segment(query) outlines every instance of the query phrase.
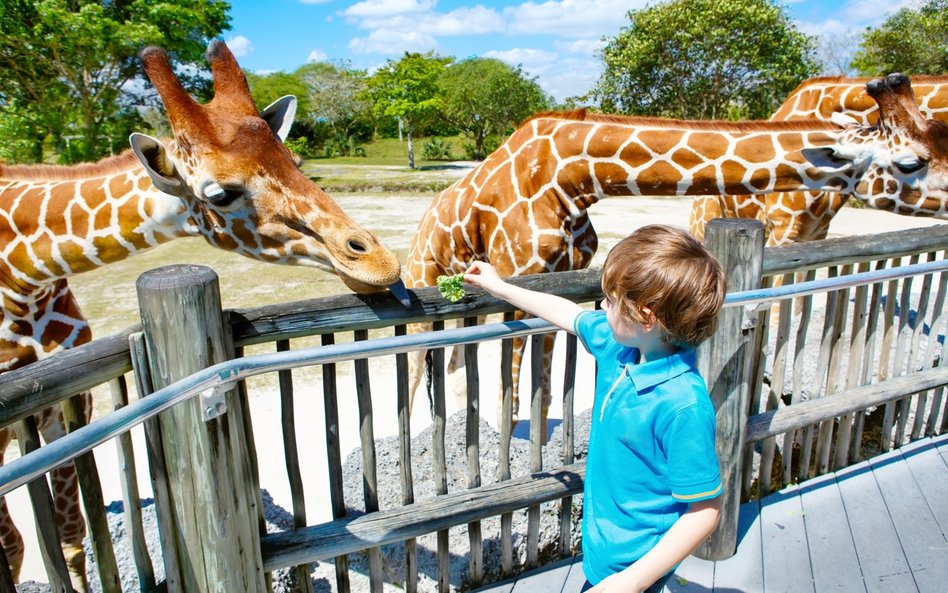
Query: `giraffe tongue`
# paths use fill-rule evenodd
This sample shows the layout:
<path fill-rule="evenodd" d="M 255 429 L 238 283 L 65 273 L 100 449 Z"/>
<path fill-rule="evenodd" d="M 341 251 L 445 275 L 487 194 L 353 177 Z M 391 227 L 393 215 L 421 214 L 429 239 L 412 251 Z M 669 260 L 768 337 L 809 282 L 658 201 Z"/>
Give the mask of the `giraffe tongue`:
<path fill-rule="evenodd" d="M 401 279 L 388 286 L 389 291 L 398 299 L 401 304 L 407 308 L 411 306 L 411 298 L 406 288 Z"/>

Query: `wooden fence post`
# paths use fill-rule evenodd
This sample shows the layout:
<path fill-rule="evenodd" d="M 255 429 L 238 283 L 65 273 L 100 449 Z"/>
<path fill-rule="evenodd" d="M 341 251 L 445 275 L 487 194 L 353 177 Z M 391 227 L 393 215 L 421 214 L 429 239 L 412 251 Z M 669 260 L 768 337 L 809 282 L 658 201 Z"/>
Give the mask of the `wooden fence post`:
<path fill-rule="evenodd" d="M 741 489 L 741 465 L 744 446 L 750 388 L 749 381 L 753 363 L 754 336 L 757 314 L 748 315 L 743 307 L 730 307 L 721 311 L 717 333 L 698 348 L 698 363 L 700 371 L 707 382 L 716 413 L 717 430 L 716 447 L 719 458 L 723 488 L 720 525 L 712 535 L 694 554 L 708 560 L 721 560 L 732 556 L 736 550 L 738 519 Z M 764 240 L 764 226 L 756 220 L 722 219 L 711 220 L 706 230 L 705 245 L 721 262 L 728 276 L 728 293 L 759 288 L 761 284 Z"/>
<path fill-rule="evenodd" d="M 252 452 L 248 451 L 242 405 L 235 388 L 224 393 L 223 405 L 213 406 L 199 396 L 159 414 L 158 423 L 171 509 L 159 509 L 159 525 L 172 549 L 163 552 L 173 555 L 180 572 L 177 579 L 168 578 L 168 591 L 187 593 L 238 592 L 265 593 L 270 590 L 262 562 L 257 512 L 262 502 L 253 477 Z M 155 390 L 233 356 L 232 336 L 222 314 L 218 276 L 208 267 L 192 265 L 173 265 L 146 272 L 136 282 L 152 384 Z"/>

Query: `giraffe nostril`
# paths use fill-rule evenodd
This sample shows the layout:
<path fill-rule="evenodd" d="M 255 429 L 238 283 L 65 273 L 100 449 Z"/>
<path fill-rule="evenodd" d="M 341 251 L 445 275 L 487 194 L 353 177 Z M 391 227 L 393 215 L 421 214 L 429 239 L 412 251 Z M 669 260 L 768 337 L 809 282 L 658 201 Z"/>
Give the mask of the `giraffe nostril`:
<path fill-rule="evenodd" d="M 359 255 L 363 255 L 368 253 L 369 249 L 367 244 L 363 240 L 359 239 L 349 239 L 347 243 L 347 247 L 351 252 Z"/>

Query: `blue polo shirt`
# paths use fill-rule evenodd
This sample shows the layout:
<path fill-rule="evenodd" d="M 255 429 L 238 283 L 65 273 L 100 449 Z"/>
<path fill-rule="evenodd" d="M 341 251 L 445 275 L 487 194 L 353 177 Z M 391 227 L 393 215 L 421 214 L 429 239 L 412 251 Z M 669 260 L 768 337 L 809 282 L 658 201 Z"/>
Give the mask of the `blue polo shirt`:
<path fill-rule="evenodd" d="M 593 405 L 584 489 L 582 533 L 583 567 L 587 579 L 594 584 L 634 563 L 653 547 L 693 502 L 714 498 L 721 493 L 721 483 L 715 447 L 715 413 L 703 379 L 696 370 L 694 350 L 684 350 L 658 360 L 639 364 L 639 350 L 617 344 L 603 311 L 587 312 L 579 314 L 574 322 L 575 333 L 597 362 L 596 392 Z"/>

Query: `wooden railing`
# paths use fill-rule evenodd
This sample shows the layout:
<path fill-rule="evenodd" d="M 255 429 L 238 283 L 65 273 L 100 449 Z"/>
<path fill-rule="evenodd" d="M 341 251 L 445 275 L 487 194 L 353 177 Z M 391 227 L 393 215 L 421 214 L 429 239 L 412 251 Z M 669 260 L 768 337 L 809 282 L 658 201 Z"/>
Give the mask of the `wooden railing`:
<path fill-rule="evenodd" d="M 945 432 L 944 389 L 948 376 L 938 364 L 946 353 L 936 337 L 945 334 L 945 273 L 802 298 L 795 313 L 793 301 L 784 301 L 773 310 L 765 306 L 755 323 L 740 321 L 742 339 L 752 341 L 745 363 L 750 372 L 739 437 L 727 439 L 745 443 L 735 476 L 743 499 L 761 495 L 786 483 L 828 471 L 926 434 Z M 467 585 L 484 582 L 486 571 L 479 550 L 478 522 L 499 515 L 502 519 L 502 574 L 537 563 L 541 554 L 537 525 L 539 504 L 561 500 L 560 529 L 554 552 L 565 556 L 577 548 L 572 538 L 573 495 L 582 491 L 583 464 L 575 462 L 572 398 L 576 355 L 575 338 L 567 344 L 563 400 L 564 444 L 561 467 L 544 468 L 533 462 L 532 475 L 510 476 L 509 464 L 510 427 L 501 427 L 501 469 L 498 481 L 483 480 L 476 465 L 479 445 L 476 438 L 477 397 L 468 400 L 469 488 L 447 493 L 444 475 L 444 398 L 443 351 L 436 352 L 433 376 L 436 498 L 416 502 L 411 474 L 407 420 L 407 362 L 404 354 L 396 354 L 396 392 L 404 507 L 373 512 L 374 477 L 366 471 L 365 516 L 347 516 L 342 493 L 342 450 L 332 436 L 338 425 L 334 365 L 322 367 L 331 505 L 334 521 L 309 526 L 302 502 L 303 483 L 295 438 L 297 420 L 286 414 L 282 437 L 293 501 L 294 531 L 260 536 L 261 571 L 299 565 L 335 556 L 338 586 L 345 590 L 348 577 L 343 554 L 368 549 L 371 582 L 376 590 L 382 585 L 380 545 L 408 540 L 404 587 L 412 591 L 417 581 L 417 553 L 411 539 L 432 532 L 438 532 L 439 587 L 449 587 L 447 528 L 467 524 L 470 537 Z M 355 340 L 367 340 L 369 332 L 403 334 L 407 323 L 469 319 L 471 315 L 512 312 L 509 305 L 474 291 L 460 303 L 448 303 L 433 289 L 420 289 L 408 311 L 387 297 L 369 298 L 349 295 L 226 312 L 226 326 L 238 354 L 246 347 L 273 342 L 277 351 L 289 350 L 297 339 L 318 335 L 327 346 L 349 331 Z M 131 329 L 0 376 L 0 425 L 28 422 L 31 413 L 96 385 L 110 383 L 117 406 L 127 399 L 124 376 L 135 368 L 139 394 L 153 391 L 143 349 L 127 346 L 139 328 Z M 788 284 L 801 271 L 818 278 L 916 261 L 943 259 L 948 243 L 947 226 L 764 250 L 760 271 L 765 284 L 777 278 Z M 143 542 L 134 464 L 128 439 L 123 440 L 127 511 L 141 590 L 151 590 L 156 582 Z M 597 270 L 519 278 L 522 285 L 589 304 L 601 296 Z M 375 453 L 371 384 L 367 365 L 355 364 L 362 433 L 363 467 L 372 466 Z M 511 512 L 528 507 L 529 524 L 524 558 L 517 558 L 511 546 Z M 293 409 L 292 375 L 279 375 L 283 409 Z M 502 361 L 505 392 L 509 397 L 509 346 L 505 346 Z M 533 431 L 531 459 L 541 460 L 540 434 Z M 477 367 L 468 365 L 468 386 L 477 387 Z M 704 552 L 715 557 L 726 553 L 727 541 Z M 165 575 L 175 574 L 174 558 L 165 554 Z M 534 400 L 531 427 L 539 424 L 539 397 Z M 804 376 L 806 357 L 816 358 L 815 370 Z M 97 488 L 95 478 L 82 485 L 84 497 Z M 45 543 L 47 554 L 62 556 L 55 543 Z M 866 419 L 872 420 L 873 439 L 866 438 Z M 869 409 L 884 405 L 881 422 Z M 921 285 L 920 296 L 912 298 L 912 287 Z M 116 579 L 103 574 L 103 584 Z M 107 532 L 96 539 L 108 542 Z"/>

